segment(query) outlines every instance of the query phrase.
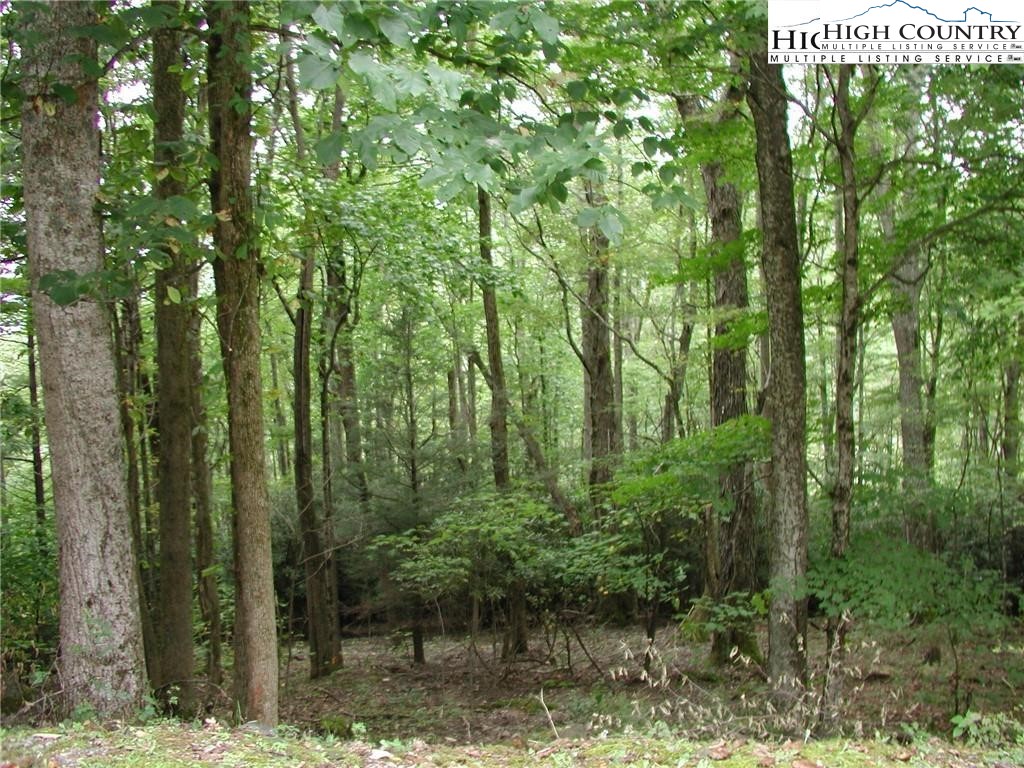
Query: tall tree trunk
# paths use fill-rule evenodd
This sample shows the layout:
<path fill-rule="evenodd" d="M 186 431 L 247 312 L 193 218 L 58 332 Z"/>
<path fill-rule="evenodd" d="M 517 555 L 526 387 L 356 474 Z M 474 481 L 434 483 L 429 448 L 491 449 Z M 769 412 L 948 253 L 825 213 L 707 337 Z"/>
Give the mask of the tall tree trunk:
<path fill-rule="evenodd" d="M 131 403 L 135 395 L 135 380 L 132 345 L 115 309 L 111 311 L 118 393 L 120 424 L 127 464 L 127 503 L 130 522 L 141 618 L 146 671 L 150 682 L 161 679 L 159 645 L 152 608 L 155 597 L 155 565 L 148 552 L 148 537 L 144 535 L 141 509 L 138 444 Z"/>
<path fill-rule="evenodd" d="M 587 232 L 588 254 L 586 301 L 582 307 L 582 349 L 587 383 L 586 392 L 589 421 L 590 451 L 586 458 L 589 464 L 588 482 L 593 498 L 597 488 L 611 481 L 616 447 L 616 423 L 613 361 L 610 341 L 609 322 L 610 295 L 609 290 L 609 243 L 607 237 L 595 226 Z M 587 182 L 586 191 L 587 202 L 592 207 L 599 207 L 605 203 L 604 194 L 591 182 Z"/>
<path fill-rule="evenodd" d="M 624 327 L 628 322 L 628 318 L 624 318 L 624 303 L 622 295 L 622 274 L 621 267 L 616 267 L 612 280 L 613 316 L 612 342 L 613 348 L 613 399 L 614 407 L 613 454 L 621 455 L 624 445 L 624 405 L 623 401 L 624 379 L 623 371 L 624 353 Z"/>
<path fill-rule="evenodd" d="M 324 541 L 324 527 L 316 508 L 313 473 L 312 382 L 310 360 L 312 340 L 312 311 L 315 264 L 315 246 L 309 241 L 302 262 L 298 292 L 298 308 L 294 315 L 293 364 L 294 474 L 297 506 L 302 532 L 301 560 L 304 566 L 307 616 L 307 636 L 310 648 L 310 678 L 315 679 L 330 673 L 336 665 L 338 648 L 338 621 L 336 604 L 332 602 L 331 582 L 334 578 L 333 560 Z M 300 169 L 306 166 L 305 136 L 298 109 L 298 99 L 293 65 L 290 59 L 286 70 L 289 112 L 292 120 L 296 144 L 296 156 Z M 311 238 L 314 229 L 311 210 L 307 208 L 305 215 L 305 236 Z"/>
<path fill-rule="evenodd" d="M 506 490 L 509 484 L 509 471 L 507 421 L 508 400 L 500 336 L 500 327 L 493 271 L 491 206 L 489 194 L 480 187 L 477 194 L 478 206 L 479 250 L 485 271 L 485 276 L 481 283 L 486 332 L 489 373 L 489 383 L 491 390 L 490 434 L 492 467 L 495 486 L 498 490 Z"/>
<path fill-rule="evenodd" d="M 336 368 L 338 379 L 339 404 L 345 435 L 345 455 L 348 472 L 355 490 L 361 509 L 367 513 L 370 498 L 368 481 L 365 466 L 362 443 L 361 417 L 359 409 L 352 314 L 350 307 L 351 297 L 345 300 L 346 308 L 342 313 L 342 326 L 337 338 L 337 355 Z"/>
<path fill-rule="evenodd" d="M 317 513 L 313 480 L 313 463 L 310 354 L 312 327 L 311 299 L 314 271 L 313 252 L 311 248 L 303 261 L 299 290 L 300 303 L 295 315 L 293 370 L 294 383 L 293 416 L 295 433 L 294 470 L 297 503 L 302 531 L 301 559 L 304 565 L 306 581 L 307 635 L 310 646 L 310 677 L 314 679 L 327 674 L 333 669 L 338 646 L 337 617 L 331 613 L 329 581 L 332 571 L 323 541 L 320 517 Z"/>
<path fill-rule="evenodd" d="M 37 545 L 37 554 L 41 562 L 49 562 L 51 557 L 46 534 L 47 525 L 45 487 L 45 466 L 43 462 L 40 417 L 39 389 L 36 360 L 36 341 L 31 316 L 27 320 L 27 358 L 30 413 L 30 431 L 35 519 L 35 533 Z M 40 642 L 43 631 L 41 620 L 41 612 L 43 592 L 41 585 L 37 584 L 34 611 L 36 618 L 34 633 L 36 642 Z M 2 506 L 7 509 L 6 498 Z"/>
<path fill-rule="evenodd" d="M 806 380 L 804 335 L 793 183 L 792 159 L 787 122 L 788 100 L 781 66 L 769 64 L 766 48 L 750 53 L 750 85 L 747 95 L 756 133 L 756 157 L 760 194 L 766 300 L 768 311 L 771 367 L 765 405 L 772 427 L 770 494 L 770 575 L 773 594 L 769 612 L 769 676 L 774 699 L 784 710 L 795 704 L 806 682 L 807 603 L 802 584 L 806 572 L 808 524 L 806 481 Z"/>
<path fill-rule="evenodd" d="M 735 347 L 727 341 L 735 315 L 746 312 L 749 305 L 745 264 L 741 254 L 733 254 L 724 268 L 714 275 L 716 321 L 711 378 L 711 425 L 715 427 L 748 414 L 746 346 Z M 754 501 L 751 467 L 745 462 L 725 470 L 720 479 L 722 494 L 732 505 L 724 536 L 719 534 L 719 514 L 713 508 L 708 516 L 710 539 L 718 542 L 717 551 L 710 554 L 717 563 L 714 569 L 708 569 L 708 591 L 713 599 L 720 600 L 733 591 L 748 591 L 753 588 L 756 547 L 754 540 Z M 702 166 L 714 246 L 723 250 L 734 249 L 739 245 L 742 232 L 741 200 L 734 184 L 723 180 L 722 163 L 712 162 Z M 733 646 L 748 654 L 756 650 L 756 639 L 735 627 L 712 635 L 712 659 L 721 664 L 728 660 Z M 728 97 L 735 106 L 743 97 L 736 88 Z"/>
<path fill-rule="evenodd" d="M 832 557 L 839 558 L 845 556 L 850 537 L 850 516 L 854 477 L 855 445 L 854 396 L 860 302 L 858 282 L 859 260 L 859 215 L 860 199 L 858 194 L 854 143 L 857 125 L 850 104 L 850 84 L 853 74 L 853 65 L 840 65 L 834 104 L 839 118 L 839 131 L 835 139 L 841 171 L 841 192 L 843 204 L 843 238 L 840 253 L 841 309 L 837 336 L 836 389 L 835 394 L 837 463 L 832 502 Z"/>
<path fill-rule="evenodd" d="M 214 272 L 218 303 L 217 320 L 227 388 L 230 458 L 234 520 L 236 611 L 235 632 L 235 700 L 243 718 L 274 727 L 278 718 L 278 671 L 271 550 L 270 514 L 265 465 L 260 362 L 261 350 L 259 311 L 260 262 L 250 194 L 251 98 L 249 7 L 246 2 L 207 2 L 209 28 L 208 65 L 211 147 L 217 162 L 210 176 L 211 203 L 216 216 Z"/>
<path fill-rule="evenodd" d="M 58 663 L 68 713 L 85 706 L 103 718 L 131 718 L 141 707 L 146 690 L 141 620 L 118 411 L 115 361 L 109 319 L 100 302 L 85 295 L 69 305 L 58 305 L 38 287 L 41 277 L 65 270 L 87 275 L 103 268 L 103 245 L 95 206 L 100 176 L 95 40 L 78 31 L 97 24 L 94 4 L 57 3 L 23 10 L 21 33 L 32 29 L 33 40 L 21 40 L 23 79 L 22 137 L 24 196 L 35 327 L 37 332 L 51 466 L 58 547 L 60 598 L 60 645 Z M 53 83 L 77 95 L 70 102 L 52 90 Z"/>
<path fill-rule="evenodd" d="M 167 707 L 184 718 L 193 716 L 195 709 L 194 662 L 192 620 L 191 517 L 191 449 L 192 445 L 191 372 L 189 361 L 189 307 L 186 301 L 191 301 L 188 268 L 183 252 L 175 248 L 166 248 L 163 256 L 170 264 L 157 272 L 154 296 L 158 375 L 157 382 L 157 405 L 161 436 L 157 495 L 159 504 L 160 558 L 161 678 L 153 684 Z M 179 29 L 164 27 L 154 30 L 152 71 L 154 120 L 154 163 L 159 172 L 154 195 L 161 200 L 185 194 L 185 183 L 179 179 L 180 147 L 184 126 L 185 96 L 178 71 L 182 64 Z M 178 0 L 160 2 L 173 13 L 178 9 Z"/>
<path fill-rule="evenodd" d="M 212 687 L 220 688 L 223 678 L 221 662 L 222 652 L 222 635 L 217 571 L 215 567 L 214 532 L 212 517 L 212 475 L 207 456 L 208 438 L 208 421 L 203 398 L 203 367 L 201 341 L 202 315 L 197 304 L 192 306 L 188 339 L 192 422 L 194 426 L 192 434 L 192 484 L 195 508 L 195 563 L 201 619 L 206 628 L 206 676 Z M 199 283 L 197 271 L 193 271 L 190 280 L 190 297 L 198 296 Z"/>
<path fill-rule="evenodd" d="M 850 101 L 850 86 L 854 71 L 854 65 L 841 64 L 834 90 L 834 106 L 839 122 L 832 139 L 840 164 L 843 221 L 839 271 L 841 290 L 841 303 L 837 337 L 835 404 L 836 422 L 836 474 L 832 492 L 832 521 L 831 554 L 834 559 L 844 558 L 849 547 L 852 499 L 856 464 L 855 443 L 856 424 L 854 414 L 861 300 L 858 283 L 859 259 L 860 201 L 856 165 L 855 139 L 859 121 L 854 115 Z M 824 693 L 823 723 L 826 728 L 832 728 L 838 718 L 842 679 L 840 667 L 845 651 L 846 617 L 830 615 L 827 626 L 827 668 Z"/>
<path fill-rule="evenodd" d="M 287 435 L 289 430 L 282 405 L 282 401 L 285 397 L 285 391 L 280 381 L 279 373 L 278 354 L 272 350 L 269 354 L 272 392 L 272 411 L 274 426 L 277 433 L 274 438 L 275 477 L 282 478 L 287 476 L 292 462 L 289 452 Z"/>

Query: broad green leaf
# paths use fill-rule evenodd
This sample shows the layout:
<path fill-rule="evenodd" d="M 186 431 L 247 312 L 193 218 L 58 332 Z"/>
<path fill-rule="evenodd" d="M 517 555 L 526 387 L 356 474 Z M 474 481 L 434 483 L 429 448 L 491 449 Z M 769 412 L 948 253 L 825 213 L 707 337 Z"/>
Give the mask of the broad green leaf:
<path fill-rule="evenodd" d="M 379 72 L 381 67 L 367 51 L 359 51 L 349 55 L 348 64 L 349 68 L 354 72 L 361 75 L 366 75 Z"/>
<path fill-rule="evenodd" d="M 391 69 L 394 79 L 397 92 L 402 95 L 415 96 L 419 96 L 425 93 L 429 90 L 429 85 L 425 77 L 419 72 L 401 66 L 395 65 Z"/>
<path fill-rule="evenodd" d="M 396 146 L 403 152 L 410 157 L 414 156 L 421 148 L 424 137 L 411 126 L 403 123 L 398 125 L 392 133 L 392 138 Z"/>
<path fill-rule="evenodd" d="M 409 27 L 405 19 L 398 16 L 389 16 L 381 19 L 379 23 L 381 31 L 390 42 L 399 47 L 404 48 L 411 48 L 412 44 Z"/>
<path fill-rule="evenodd" d="M 601 209 L 588 207 L 581 210 L 575 219 L 578 226 L 585 229 L 596 225 L 601 217 Z"/>
<path fill-rule="evenodd" d="M 298 57 L 299 80 L 302 86 L 315 90 L 323 90 L 334 87 L 340 74 L 337 63 L 307 52 L 301 52 Z"/>
<path fill-rule="evenodd" d="M 603 211 L 597 223 L 598 228 L 608 239 L 612 245 L 617 245 L 621 243 L 623 232 L 623 226 L 619 213 L 610 207 L 606 207 Z"/>
<path fill-rule="evenodd" d="M 173 304 L 180 304 L 182 297 L 180 292 L 175 286 L 168 285 L 166 288 L 167 300 Z"/>
<path fill-rule="evenodd" d="M 575 80 L 565 84 L 565 90 L 571 100 L 576 101 L 581 101 L 586 97 L 588 90 L 588 86 L 585 81 Z"/>
<path fill-rule="evenodd" d="M 51 87 L 55 95 L 62 99 L 66 104 L 71 105 L 76 103 L 78 98 L 77 93 L 73 87 L 63 83 L 54 83 Z"/>
<path fill-rule="evenodd" d="M 449 99 L 458 100 L 462 92 L 463 76 L 459 73 L 448 70 L 432 62 L 427 67 L 427 73 L 430 80 L 437 89 L 446 95 Z"/>
<path fill-rule="evenodd" d="M 559 22 L 554 18 L 546 14 L 539 8 L 535 6 L 529 10 L 529 20 L 539 39 L 544 42 L 552 45 L 557 43 L 559 35 Z"/>
<path fill-rule="evenodd" d="M 462 174 L 466 181 L 489 190 L 492 188 L 493 183 L 496 178 L 496 174 L 490 166 L 486 164 L 477 164 L 468 166 Z"/>
<path fill-rule="evenodd" d="M 490 19 L 489 26 L 493 29 L 503 31 L 508 31 L 517 20 L 519 8 L 514 6 L 497 14 Z"/>
<path fill-rule="evenodd" d="M 347 138 L 346 134 L 340 131 L 334 131 L 315 143 L 314 148 L 317 158 L 321 165 L 330 165 L 338 161 L 342 150 L 347 142 Z"/>
<path fill-rule="evenodd" d="M 333 34 L 340 39 L 343 37 L 344 29 L 344 18 L 340 6 L 336 3 L 329 4 L 321 4 L 313 11 L 312 16 L 314 21 L 327 31 Z"/>

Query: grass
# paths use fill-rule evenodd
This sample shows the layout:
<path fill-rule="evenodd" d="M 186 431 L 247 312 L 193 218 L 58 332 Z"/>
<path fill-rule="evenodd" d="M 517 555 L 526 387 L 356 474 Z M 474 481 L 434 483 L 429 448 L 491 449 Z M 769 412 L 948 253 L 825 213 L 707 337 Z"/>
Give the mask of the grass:
<path fill-rule="evenodd" d="M 156 722 L 141 726 L 102 726 L 86 723 L 64 725 L 43 731 L 16 729 L 2 732 L 4 767 L 61 766 L 65 768 L 203 768 L 211 765 L 242 768 L 318 768 L 358 766 L 437 766 L 480 766 L 484 768 L 548 768 L 632 766 L 720 766 L 724 768 L 766 768 L 788 766 L 795 768 L 852 768 L 886 766 L 935 766 L 939 768 L 966 768 L 971 765 L 1010 768 L 1024 761 L 1024 748 L 987 751 L 954 746 L 932 738 L 904 746 L 887 740 L 755 741 L 745 739 L 700 741 L 626 733 L 602 738 L 566 739 L 521 744 L 461 745 L 438 745 L 419 740 L 369 743 L 319 737 L 287 728 L 271 738 L 239 728 L 229 728 L 211 719 L 202 724 Z"/>

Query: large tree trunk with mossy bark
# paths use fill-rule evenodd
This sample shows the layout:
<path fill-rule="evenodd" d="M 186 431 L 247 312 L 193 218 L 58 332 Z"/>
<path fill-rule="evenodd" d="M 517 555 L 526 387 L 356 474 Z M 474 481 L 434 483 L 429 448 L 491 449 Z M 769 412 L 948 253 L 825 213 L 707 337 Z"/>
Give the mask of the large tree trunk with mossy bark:
<path fill-rule="evenodd" d="M 99 133 L 97 127 L 96 42 L 82 32 L 99 23 L 93 3 L 56 3 L 22 8 L 17 36 L 22 53 L 22 170 L 29 264 L 52 478 L 57 537 L 60 598 L 60 641 L 58 664 L 66 713 L 88 712 L 103 719 L 130 718 L 141 709 L 146 688 L 139 592 L 133 551 L 110 319 L 98 298 L 86 296 L 58 305 L 40 286 L 41 279 L 59 273 L 94 274 L 103 269 L 103 246 L 96 206 L 100 177 Z"/>

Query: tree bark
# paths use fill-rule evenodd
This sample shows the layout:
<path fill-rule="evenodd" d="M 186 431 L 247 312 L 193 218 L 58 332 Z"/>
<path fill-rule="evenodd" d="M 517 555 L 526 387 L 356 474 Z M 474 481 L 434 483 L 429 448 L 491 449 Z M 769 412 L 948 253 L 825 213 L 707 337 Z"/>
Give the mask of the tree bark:
<path fill-rule="evenodd" d="M 772 598 L 769 613 L 769 676 L 774 698 L 783 709 L 795 704 L 806 682 L 807 603 L 802 586 L 807 564 L 808 515 L 806 485 L 806 380 L 804 335 L 791 154 L 787 122 L 788 103 L 781 66 L 769 64 L 766 48 L 749 54 L 750 82 L 747 99 L 754 120 L 763 241 L 763 263 L 768 314 L 771 363 L 765 406 L 772 425 L 770 492 L 770 567 Z"/>
<path fill-rule="evenodd" d="M 836 413 L 836 478 L 832 494 L 832 557 L 843 558 L 849 544 L 855 457 L 855 432 L 854 409 L 855 379 L 860 302 L 858 281 L 859 261 L 859 215 L 860 201 L 857 184 L 855 148 L 854 144 L 857 126 L 850 104 L 850 84 L 853 74 L 853 65 L 840 65 L 834 104 L 840 121 L 835 143 L 840 162 L 843 211 L 843 238 L 840 256 L 841 307 L 837 338 L 835 409 Z"/>
<path fill-rule="evenodd" d="M 158 470 L 160 561 L 161 677 L 153 683 L 166 707 L 187 719 L 195 713 L 194 661 L 192 619 L 191 518 L 191 449 L 192 445 L 191 374 L 189 359 L 189 275 L 184 253 L 174 247 L 166 247 L 163 254 L 169 265 L 157 271 L 154 294 L 158 376 L 157 381 L 157 406 L 161 437 Z M 185 96 L 177 70 L 182 66 L 179 30 L 165 26 L 153 32 L 154 166 L 165 174 L 155 184 L 155 197 L 162 200 L 185 194 L 185 184 L 178 177 L 181 161 L 178 148 L 184 129 Z M 163 4 L 174 12 L 178 9 L 178 0 L 169 0 Z"/>
<path fill-rule="evenodd" d="M 589 463 L 588 482 L 593 499 L 598 488 L 611 481 L 616 447 L 616 417 L 613 360 L 610 340 L 609 319 L 610 296 L 609 289 L 609 243 L 607 237 L 595 226 L 587 232 L 588 254 L 586 300 L 581 308 L 582 318 L 581 341 L 587 385 L 585 391 L 589 421 L 589 451 L 584 459 Z M 587 182 L 586 194 L 588 205 L 598 207 L 606 202 L 602 193 L 592 182 Z"/>
<path fill-rule="evenodd" d="M 287 476 L 292 462 L 289 452 L 287 436 L 288 428 L 282 403 L 286 393 L 280 382 L 279 373 L 278 354 L 272 351 L 268 354 L 270 362 L 271 384 L 273 393 L 272 402 L 272 413 L 274 426 L 277 433 L 274 437 L 274 465 L 276 470 L 275 474 L 277 478 L 283 478 Z"/>
<path fill-rule="evenodd" d="M 509 471 L 507 421 L 508 402 L 500 335 L 500 327 L 493 271 L 491 206 L 489 193 L 479 187 L 477 196 L 478 204 L 479 245 L 480 258 L 487 273 L 481 283 L 487 342 L 487 353 L 490 378 L 488 382 L 491 389 L 490 433 L 492 468 L 495 486 L 499 491 L 507 489 L 509 482 Z"/>
<path fill-rule="evenodd" d="M 220 687 L 223 677 L 221 660 L 222 652 L 222 636 L 218 582 L 214 550 L 214 531 L 212 519 L 212 475 L 207 456 L 208 438 L 208 422 L 203 397 L 203 367 L 201 341 L 202 316 L 197 305 L 193 305 L 190 320 L 188 344 L 191 381 L 192 443 L 192 484 L 195 508 L 195 567 L 197 575 L 200 612 L 206 631 L 206 675 L 211 686 Z M 193 271 L 190 280 L 190 296 L 198 296 L 198 272 Z"/>
<path fill-rule="evenodd" d="M 745 312 L 749 305 L 745 264 L 741 253 L 737 253 L 714 275 L 716 322 L 711 375 L 711 425 L 715 427 L 748 414 L 746 346 L 734 347 L 726 340 L 735 314 Z M 753 588 L 756 547 L 754 540 L 754 499 L 751 467 L 744 462 L 724 471 L 720 479 L 722 495 L 731 502 L 732 510 L 726 522 L 727 529 L 722 536 L 718 529 L 721 523 L 716 509 L 709 513 L 709 539 L 718 544 L 708 558 L 717 561 L 707 571 L 707 591 L 713 599 L 720 600 L 732 591 L 748 591 Z M 740 196 L 734 184 L 724 181 L 722 163 L 712 162 L 702 166 L 714 247 L 724 249 L 737 248 L 742 234 L 742 213 Z M 723 632 L 714 632 L 712 639 L 712 659 L 721 664 L 728 660 L 733 646 L 746 652 L 757 645 L 753 636 L 735 627 Z M 743 98 L 736 92 L 729 97 L 733 104 Z"/>
<path fill-rule="evenodd" d="M 310 678 L 315 679 L 328 674 L 336 667 L 338 652 L 338 621 L 336 604 L 332 600 L 331 582 L 334 578 L 334 562 L 324 540 L 325 525 L 317 511 L 313 475 L 312 383 L 310 359 L 312 340 L 312 312 L 315 251 L 313 243 L 307 243 L 302 261 L 298 293 L 298 307 L 294 314 L 293 373 L 294 472 L 297 507 L 302 531 L 301 559 L 305 574 L 307 621 L 307 636 L 310 648 Z M 287 72 L 288 105 L 293 124 L 299 169 L 306 166 L 305 137 L 298 109 L 297 89 L 294 80 L 293 64 L 289 60 Z M 312 212 L 307 208 L 305 214 L 305 237 L 312 238 Z"/>
<path fill-rule="evenodd" d="M 111 313 L 113 327 L 114 351 L 117 380 L 120 423 L 127 464 L 127 503 L 130 523 L 143 635 L 144 654 L 147 676 L 150 681 L 160 680 L 160 651 L 152 606 L 155 599 L 155 564 L 149 552 L 150 537 L 144 535 L 141 509 L 138 444 L 131 402 L 135 395 L 136 363 L 131 361 L 135 354 L 132 350 L 133 344 L 126 331 L 118 321 L 118 315 L 115 308 Z"/>
<path fill-rule="evenodd" d="M 251 95 L 249 8 L 247 2 L 210 2 L 206 3 L 209 28 L 208 67 L 211 149 L 217 161 L 210 178 L 211 201 L 216 220 L 214 228 L 217 321 L 227 388 L 231 476 L 234 519 L 236 612 L 235 637 L 235 698 L 242 717 L 273 728 L 278 720 L 278 673 L 269 504 L 265 464 L 260 361 L 262 349 L 259 316 L 260 263 L 250 195 Z"/>
<path fill-rule="evenodd" d="M 331 560 L 324 547 L 320 517 L 317 513 L 313 480 L 313 456 L 310 355 L 312 328 L 311 294 L 313 287 L 314 263 L 311 248 L 303 261 L 299 290 L 299 306 L 295 314 L 293 369 L 294 384 L 293 417 L 295 434 L 294 471 L 297 504 L 302 532 L 301 560 L 304 565 L 306 580 L 307 634 L 310 647 L 310 677 L 314 679 L 330 673 L 334 667 L 338 644 L 337 617 L 331 611 L 329 579 L 332 575 Z"/>
<path fill-rule="evenodd" d="M 59 3 L 24 10 L 21 44 L 23 75 L 22 137 L 24 196 L 35 327 L 38 334 L 45 416 L 50 453 L 58 547 L 60 598 L 60 641 L 58 667 L 68 713 L 87 708 L 102 718 L 131 718 L 141 707 L 146 690 L 141 620 L 118 411 L 115 362 L 109 318 L 98 300 L 87 296 L 61 307 L 38 287 L 41 277 L 66 269 L 83 276 L 103 269 L 103 244 L 95 204 L 100 178 L 99 134 L 97 127 L 98 82 L 81 64 L 96 61 L 96 42 L 76 30 L 97 24 L 95 5 L 84 3 Z M 53 83 L 75 93 L 71 102 L 52 90 Z"/>

